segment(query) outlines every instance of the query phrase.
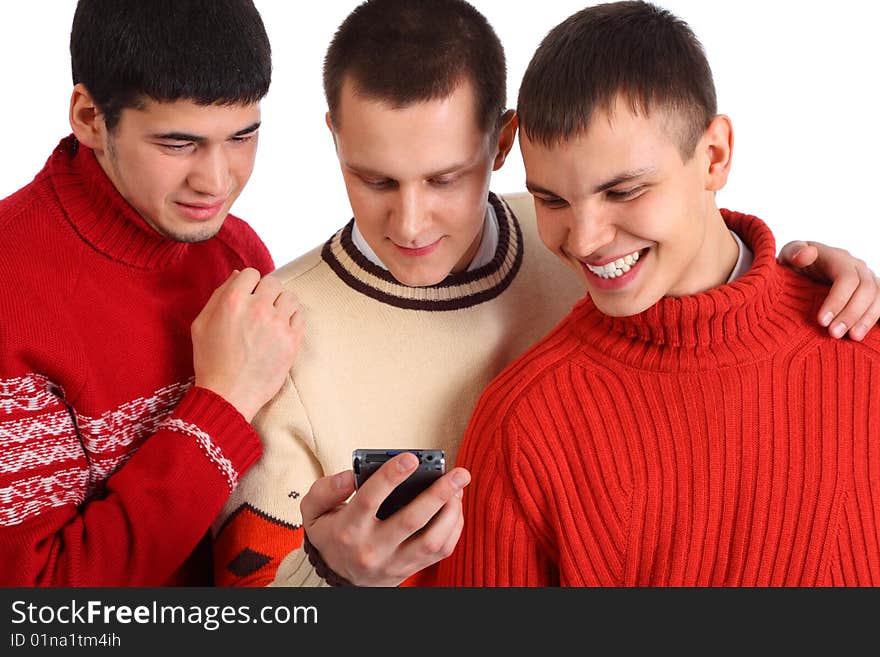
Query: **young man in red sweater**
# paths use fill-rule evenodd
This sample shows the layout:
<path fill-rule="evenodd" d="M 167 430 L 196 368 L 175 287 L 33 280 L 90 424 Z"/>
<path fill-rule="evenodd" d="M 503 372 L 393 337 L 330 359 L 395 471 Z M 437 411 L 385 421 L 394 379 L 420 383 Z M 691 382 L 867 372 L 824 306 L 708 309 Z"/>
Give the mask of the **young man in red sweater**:
<path fill-rule="evenodd" d="M 553 306 L 550 291 L 519 308 L 509 304 L 497 319 L 505 331 L 479 333 L 472 318 L 494 303 L 501 309 L 530 275 L 545 254 L 537 239 L 532 243 L 533 217 L 522 207 L 525 263 L 508 288 L 485 301 L 433 307 L 428 301 L 443 292 L 448 301 L 480 246 L 491 171 L 501 166 L 516 129 L 515 117 L 506 111 L 503 48 L 485 18 L 464 1 L 424 2 L 417 0 L 373 0 L 363 3 L 344 20 L 327 52 L 324 77 L 330 111 L 328 116 L 361 239 L 372 251 L 358 245 L 354 229 L 345 260 L 376 264 L 369 277 L 362 275 L 371 265 L 346 267 L 329 258 L 348 280 L 355 279 L 359 295 L 370 294 L 373 279 L 405 301 L 423 300 L 407 307 L 408 317 L 395 315 L 397 298 L 348 310 L 366 326 L 398 320 L 401 326 L 420 313 L 426 317 L 423 330 L 406 338 L 406 344 L 422 345 L 420 357 L 407 355 L 401 365 L 368 367 L 375 380 L 413 381 L 393 402 L 421 409 L 446 431 L 460 421 L 462 430 L 480 388 L 514 357 L 509 346 L 524 335 L 541 335 L 562 315 Z M 345 505 L 340 504 L 353 493 L 351 472 L 318 479 L 300 503 L 294 460 L 332 472 L 328 464 L 350 461 L 351 449 L 338 446 L 358 433 L 320 424 L 322 405 L 340 393 L 337 389 L 318 390 L 299 368 L 292 378 L 296 391 L 276 399 L 261 427 L 278 447 L 252 471 L 227 508 L 217 543 L 222 582 L 239 584 L 270 581 L 285 553 L 302 542 L 304 529 L 312 545 L 311 558 L 328 581 L 378 585 L 394 584 L 438 558 L 454 543 L 458 531 L 443 532 L 457 516 L 443 512 L 424 529 L 440 506 L 442 484 L 391 518 L 378 522 L 375 510 L 391 490 L 413 470 L 415 463 L 398 470 L 401 456 L 381 469 L 385 476 L 375 476 Z M 435 345 L 443 343 L 442 330 L 462 330 L 458 348 L 444 355 L 449 385 L 462 391 L 453 406 L 422 393 L 430 377 L 417 371 L 432 368 Z M 344 293 L 327 294 L 319 259 L 291 266 L 294 272 L 308 272 L 308 283 L 295 283 L 317 317 L 321 298 L 346 299 Z M 880 308 L 872 275 L 853 304 L 837 319 L 854 326 L 859 318 L 873 326 Z M 340 334 L 339 324 L 323 320 L 310 324 L 315 367 L 326 377 L 320 353 L 335 354 L 330 334 Z M 290 554 L 284 568 L 295 575 L 275 583 L 311 581 L 299 551 Z M 366 418 L 364 396 L 349 409 L 337 404 L 333 413 L 348 418 Z M 432 244 L 439 234 L 447 236 L 416 258 L 395 244 Z M 362 442 L 377 424 L 361 419 L 360 447 L 392 447 Z M 481 354 L 471 359 L 473 370 L 461 365 L 469 346 Z M 816 315 L 817 308 L 800 311 L 804 322 Z M 396 326 L 386 331 L 387 344 L 394 345 Z M 456 448 L 461 434 L 456 432 L 446 448 Z M 551 268 L 541 268 L 544 279 L 557 276 Z M 554 294 L 561 298 L 565 281 L 559 281 Z M 402 414 L 386 409 L 399 425 Z"/>
<path fill-rule="evenodd" d="M 262 275 L 274 269 L 269 253 L 252 229 L 228 211 L 252 173 L 260 118 L 259 103 L 270 84 L 270 47 L 260 16 L 249 0 L 80 0 L 70 36 L 74 81 L 69 112 L 73 135 L 62 140 L 33 182 L 0 202 L 0 294 L 3 322 L 0 350 L 0 585 L 136 585 L 211 584 L 211 555 L 205 532 L 240 477 L 261 455 L 261 443 L 249 423 L 256 411 L 278 390 L 293 360 L 301 331 L 295 319 L 295 300 Z"/>
<path fill-rule="evenodd" d="M 518 95 L 521 147 L 543 241 L 581 277 L 590 293 L 550 335 L 504 371 L 482 395 L 458 458 L 474 477 L 465 500 L 465 529 L 455 554 L 439 566 L 441 583 L 490 586 L 605 585 L 880 586 L 880 336 L 872 332 L 862 342 L 832 339 L 808 320 L 828 290 L 776 264 L 773 234 L 758 217 L 717 208 L 714 195 L 725 185 L 731 165 L 732 131 L 730 118 L 717 114 L 713 79 L 702 48 L 688 26 L 666 11 L 644 2 L 621 2 L 582 10 L 550 31 L 530 63 Z"/>

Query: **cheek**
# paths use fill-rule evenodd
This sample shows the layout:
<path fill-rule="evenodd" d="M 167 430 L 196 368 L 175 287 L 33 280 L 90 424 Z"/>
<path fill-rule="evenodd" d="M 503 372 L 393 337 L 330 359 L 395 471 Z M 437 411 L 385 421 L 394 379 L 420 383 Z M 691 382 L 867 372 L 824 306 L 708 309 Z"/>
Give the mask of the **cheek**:
<path fill-rule="evenodd" d="M 546 247 L 552 251 L 556 252 L 560 251 L 564 243 L 566 232 L 561 222 L 547 215 L 546 211 L 536 210 L 537 225 L 539 236 Z"/>
<path fill-rule="evenodd" d="M 486 207 L 481 197 L 462 194 L 453 194 L 439 195 L 432 204 L 433 221 L 438 225 L 443 226 L 454 236 L 471 239 L 482 230 L 486 213 Z"/>
<path fill-rule="evenodd" d="M 374 212 L 373 208 L 375 207 L 374 194 L 364 188 L 360 181 L 354 180 L 347 177 L 344 180 L 350 204 L 355 215 L 360 223 L 363 216 Z"/>
<path fill-rule="evenodd" d="M 249 179 L 253 171 L 255 160 L 256 151 L 254 147 L 243 149 L 234 155 L 231 162 L 231 169 L 240 191 Z"/>
<path fill-rule="evenodd" d="M 376 194 L 364 189 L 362 185 L 356 183 L 350 184 L 347 180 L 346 184 L 350 204 L 360 232 L 370 241 L 373 248 L 377 248 L 380 239 L 384 234 L 384 218 L 387 214 L 382 211 L 381 197 Z"/>
<path fill-rule="evenodd" d="M 160 205 L 166 197 L 185 187 L 188 173 L 188 167 L 184 158 L 166 157 L 157 154 L 149 153 L 128 159 L 126 175 L 128 183 L 135 195 L 143 201 L 155 206 Z"/>
<path fill-rule="evenodd" d="M 629 232 L 639 238 L 660 244 L 679 234 L 680 226 L 680 219 L 683 215 L 680 201 L 674 194 L 666 193 L 649 193 L 629 204 L 623 204 L 631 206 L 626 210 L 627 219 L 625 224 Z"/>

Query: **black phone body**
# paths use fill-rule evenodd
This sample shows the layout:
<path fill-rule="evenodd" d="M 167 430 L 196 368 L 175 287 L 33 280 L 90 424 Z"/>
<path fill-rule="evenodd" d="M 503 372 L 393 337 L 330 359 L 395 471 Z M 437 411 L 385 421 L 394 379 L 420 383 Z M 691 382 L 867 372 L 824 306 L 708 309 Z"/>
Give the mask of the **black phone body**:
<path fill-rule="evenodd" d="M 360 487 L 368 478 L 386 462 L 398 454 L 408 452 L 415 454 L 419 459 L 419 466 L 407 479 L 396 487 L 381 504 L 377 512 L 377 518 L 385 519 L 407 504 L 445 473 L 445 454 L 443 450 L 435 449 L 356 449 L 353 453 L 352 461 L 356 488 Z"/>

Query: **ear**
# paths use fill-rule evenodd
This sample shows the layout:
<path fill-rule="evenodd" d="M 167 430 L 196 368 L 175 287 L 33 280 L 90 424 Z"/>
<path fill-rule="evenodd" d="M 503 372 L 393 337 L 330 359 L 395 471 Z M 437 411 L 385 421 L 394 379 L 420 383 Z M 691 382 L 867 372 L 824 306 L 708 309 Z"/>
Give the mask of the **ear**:
<path fill-rule="evenodd" d="M 70 100 L 69 119 L 72 130 L 78 141 L 89 148 L 98 152 L 102 152 L 106 149 L 107 133 L 103 115 L 88 90 L 81 82 L 74 86 Z"/>
<path fill-rule="evenodd" d="M 513 145 L 516 135 L 518 122 L 515 110 L 507 110 L 502 118 L 502 126 L 499 132 L 498 139 L 497 149 L 493 164 L 493 171 L 500 169 Z"/>
<path fill-rule="evenodd" d="M 334 147 L 336 146 L 336 133 L 332 121 L 331 116 L 329 110 L 325 114 L 325 123 L 330 132 L 332 139 L 333 139 Z"/>
<path fill-rule="evenodd" d="M 723 188 L 726 184 L 730 171 L 734 141 L 734 135 L 731 120 L 725 115 L 717 115 L 708 126 L 701 141 L 701 148 L 707 157 L 706 180 L 706 190 L 716 192 Z"/>

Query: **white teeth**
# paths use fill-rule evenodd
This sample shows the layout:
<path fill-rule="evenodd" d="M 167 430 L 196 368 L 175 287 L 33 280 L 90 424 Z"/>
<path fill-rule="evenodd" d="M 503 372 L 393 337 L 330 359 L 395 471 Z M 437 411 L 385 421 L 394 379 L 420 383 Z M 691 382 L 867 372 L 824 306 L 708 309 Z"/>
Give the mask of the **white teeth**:
<path fill-rule="evenodd" d="M 637 251 L 613 261 L 601 266 L 586 265 L 591 272 L 600 277 L 606 279 L 611 279 L 619 277 L 628 272 L 639 261 L 639 252 Z"/>

